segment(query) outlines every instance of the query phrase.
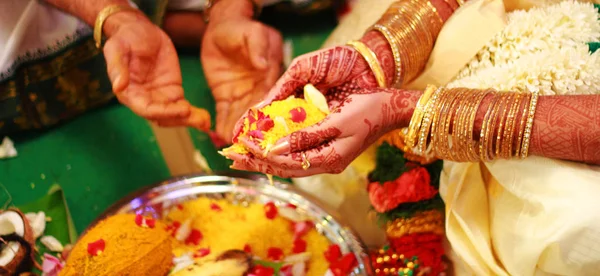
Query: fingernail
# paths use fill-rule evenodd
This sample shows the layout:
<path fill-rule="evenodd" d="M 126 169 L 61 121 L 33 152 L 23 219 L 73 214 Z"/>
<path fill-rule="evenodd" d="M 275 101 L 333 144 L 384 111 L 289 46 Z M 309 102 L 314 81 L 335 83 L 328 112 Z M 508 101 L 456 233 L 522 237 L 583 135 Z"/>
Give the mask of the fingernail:
<path fill-rule="evenodd" d="M 267 65 L 267 59 L 264 57 L 260 57 L 258 61 L 259 62 L 259 66 L 262 68 L 263 68 L 267 67 L 268 63 Z"/>
<path fill-rule="evenodd" d="M 218 151 L 216 152 L 222 156 L 227 157 L 225 153 L 222 151 Z"/>
<path fill-rule="evenodd" d="M 285 141 L 272 147 L 270 151 L 271 152 L 278 155 L 286 153 L 289 151 L 289 146 L 290 146 L 288 141 Z"/>
<path fill-rule="evenodd" d="M 265 102 L 266 101 L 262 101 L 258 103 L 251 108 L 258 108 L 264 104 Z"/>
<path fill-rule="evenodd" d="M 121 79 L 121 75 L 117 75 L 116 79 L 115 77 L 114 80 L 113 84 L 112 87 L 113 85 L 113 90 L 118 87 L 119 87 L 119 84 Z"/>

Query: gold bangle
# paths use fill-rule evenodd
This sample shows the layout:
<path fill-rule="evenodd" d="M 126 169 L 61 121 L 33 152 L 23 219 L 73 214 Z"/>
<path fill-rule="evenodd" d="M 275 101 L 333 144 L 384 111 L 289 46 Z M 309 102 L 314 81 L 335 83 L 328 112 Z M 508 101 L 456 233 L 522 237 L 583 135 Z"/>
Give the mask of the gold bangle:
<path fill-rule="evenodd" d="M 385 76 L 384 72 L 377 58 L 376 54 L 363 43 L 359 41 L 351 41 L 346 44 L 353 48 L 362 55 L 371 69 L 375 77 L 379 87 L 386 87 L 386 83 Z"/>
<path fill-rule="evenodd" d="M 520 157 L 521 147 L 521 145 L 526 124 L 526 120 L 527 116 L 526 115 L 529 108 L 530 100 L 532 96 L 530 92 L 525 95 L 524 103 L 522 106 L 522 112 L 520 115 L 520 120 L 518 132 L 517 136 L 517 140 L 514 146 L 516 147 L 515 150 L 515 157 Z"/>
<path fill-rule="evenodd" d="M 409 150 L 415 147 L 417 134 L 419 131 L 424 116 L 426 106 L 433 93 L 438 89 L 434 86 L 428 85 L 419 99 L 416 105 L 412 116 L 409 124 L 408 133 L 406 136 L 405 145 Z"/>
<path fill-rule="evenodd" d="M 111 5 L 102 9 L 98 14 L 96 18 L 94 29 L 94 38 L 97 48 L 101 48 L 102 44 L 102 35 L 103 31 L 102 31 L 104 23 L 108 17 L 118 12 L 125 11 L 136 11 L 136 8 L 126 5 Z"/>
<path fill-rule="evenodd" d="M 428 152 L 427 151 L 427 142 L 429 134 L 432 124 L 434 115 L 434 111 L 439 97 L 443 89 L 439 87 L 434 93 L 431 98 L 425 109 L 425 114 L 423 118 L 423 122 L 419 131 L 419 138 L 417 146 L 417 150 L 418 154 L 425 156 Z"/>
<path fill-rule="evenodd" d="M 515 101 L 509 112 L 506 123 L 506 128 L 504 132 L 504 136 L 502 144 L 501 157 L 502 158 L 508 159 L 512 157 L 513 150 L 512 146 L 513 144 L 514 134 L 516 122 L 516 115 L 521 104 L 523 97 L 522 93 L 515 93 L 516 97 Z"/>
<path fill-rule="evenodd" d="M 530 139 L 532 130 L 533 124 L 539 93 L 537 92 L 533 92 L 530 102 L 529 109 L 527 113 L 527 119 L 525 128 L 523 138 L 521 149 L 521 158 L 526 158 L 528 155 Z"/>
<path fill-rule="evenodd" d="M 392 87 L 398 87 L 401 82 L 401 77 L 402 73 L 401 66 L 402 62 L 398 45 L 400 42 L 396 41 L 392 33 L 386 26 L 380 24 L 376 24 L 371 28 L 381 33 L 387 40 L 392 52 L 394 59 L 395 69 L 395 73 L 394 77 L 392 81 Z"/>

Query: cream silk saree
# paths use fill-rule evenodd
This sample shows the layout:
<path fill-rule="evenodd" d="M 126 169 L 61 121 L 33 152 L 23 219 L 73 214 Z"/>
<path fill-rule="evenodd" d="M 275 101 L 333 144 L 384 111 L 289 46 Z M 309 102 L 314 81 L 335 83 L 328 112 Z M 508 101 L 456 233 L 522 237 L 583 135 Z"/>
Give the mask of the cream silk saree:
<path fill-rule="evenodd" d="M 448 240 L 452 247 L 450 254 L 454 262 L 456 275 L 600 275 L 600 168 L 583 164 L 532 156 L 524 160 L 502 160 L 489 163 L 463 163 L 445 162 L 440 188 L 440 192 L 446 204 L 446 228 Z M 506 26 L 506 12 L 518 9 L 525 9 L 555 1 L 483 0 L 472 0 L 456 11 L 443 28 L 424 72 L 408 87 L 422 90 L 426 84 L 445 85 L 470 61 L 481 48 Z M 377 6 L 369 0 L 359 2 L 351 15 L 346 18 L 327 41 L 326 46 L 341 44 L 361 36 L 363 31 L 376 21 L 392 0 L 376 0 Z M 341 184 L 329 183 L 337 187 L 337 201 L 344 201 L 344 189 Z M 369 2 L 371 10 L 367 9 L 360 10 L 361 2 Z M 357 170 L 367 162 L 353 164 L 349 170 Z M 382 4 L 381 9 L 371 9 Z"/>

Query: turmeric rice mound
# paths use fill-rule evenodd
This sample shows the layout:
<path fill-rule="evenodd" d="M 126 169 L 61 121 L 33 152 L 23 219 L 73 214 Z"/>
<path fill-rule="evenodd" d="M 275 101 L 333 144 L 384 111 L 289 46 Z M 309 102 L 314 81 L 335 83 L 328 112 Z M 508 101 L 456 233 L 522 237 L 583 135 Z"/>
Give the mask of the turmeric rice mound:
<path fill-rule="evenodd" d="M 244 126 L 239 138 L 248 138 L 258 141 L 262 149 L 267 149 L 274 145 L 280 139 L 294 132 L 313 125 L 323 120 L 327 115 L 316 106 L 301 98 L 290 97 L 284 100 L 272 102 L 271 104 L 259 110 L 255 110 L 251 112 L 250 116 L 245 119 Z M 223 151 L 232 151 L 239 154 L 247 154 L 248 152 L 242 143 L 237 142 Z M 265 124 L 266 120 L 273 122 L 272 127 L 269 122 Z M 263 126 L 268 125 L 268 127 Z"/>
<path fill-rule="evenodd" d="M 172 267 L 172 254 L 173 242 L 169 234 L 164 230 L 166 225 L 156 221 L 154 227 L 143 227 L 136 224 L 136 214 L 119 214 L 103 220 L 90 230 L 78 241 L 69 255 L 65 266 L 58 275 L 64 276 L 79 275 L 91 276 L 138 275 L 166 275 Z M 97 255 L 93 255 L 88 252 L 88 244 L 96 242 L 103 239 L 104 243 L 103 249 L 99 247 Z"/>
<path fill-rule="evenodd" d="M 210 254 L 200 258 L 208 258 L 217 256 L 226 250 L 251 248 L 252 254 L 264 260 L 269 260 L 268 249 L 272 247 L 282 249 L 285 257 L 291 255 L 294 241 L 294 233 L 291 225 L 291 221 L 278 215 L 273 219 L 266 218 L 264 205 L 259 203 L 251 203 L 247 206 L 235 205 L 226 200 L 217 200 L 202 197 L 182 204 L 179 208 L 174 208 L 168 215 L 166 221 L 181 223 L 191 218 L 193 229 L 199 230 L 203 237 L 197 245 L 193 245 L 181 243 L 175 246 L 173 253 L 177 256 L 204 248 L 210 248 Z M 324 256 L 329 246 L 328 240 L 313 228 L 301 238 L 307 242 L 306 252 L 312 254 L 307 264 L 309 269 L 306 275 L 323 276 L 330 266 Z"/>

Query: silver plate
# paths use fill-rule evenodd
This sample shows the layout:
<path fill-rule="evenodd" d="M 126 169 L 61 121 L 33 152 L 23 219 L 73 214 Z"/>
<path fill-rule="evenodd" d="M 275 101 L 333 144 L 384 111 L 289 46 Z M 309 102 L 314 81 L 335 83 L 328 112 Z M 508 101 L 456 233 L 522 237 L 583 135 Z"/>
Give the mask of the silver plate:
<path fill-rule="evenodd" d="M 240 204 L 246 204 L 250 202 L 256 202 L 265 203 L 270 201 L 284 205 L 289 203 L 297 206 L 297 210 L 307 216 L 315 225 L 318 231 L 326 237 L 331 243 L 339 245 L 343 253 L 352 252 L 358 261 L 358 265 L 351 275 L 373 275 L 371 268 L 367 249 L 354 232 L 342 222 L 336 214 L 322 206 L 314 199 L 290 185 L 275 180 L 274 185 L 270 185 L 267 179 L 256 175 L 236 174 L 229 173 L 217 175 L 196 175 L 174 178 L 144 189 L 124 198 L 111 207 L 95 221 L 97 222 L 108 216 L 120 213 L 138 213 L 157 218 L 161 218 L 170 206 L 174 206 L 179 203 L 199 197 L 222 198 Z"/>

